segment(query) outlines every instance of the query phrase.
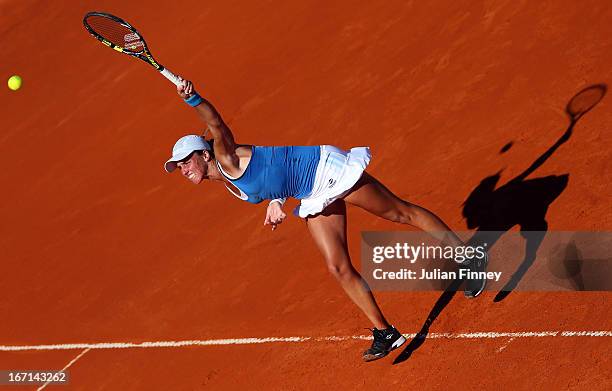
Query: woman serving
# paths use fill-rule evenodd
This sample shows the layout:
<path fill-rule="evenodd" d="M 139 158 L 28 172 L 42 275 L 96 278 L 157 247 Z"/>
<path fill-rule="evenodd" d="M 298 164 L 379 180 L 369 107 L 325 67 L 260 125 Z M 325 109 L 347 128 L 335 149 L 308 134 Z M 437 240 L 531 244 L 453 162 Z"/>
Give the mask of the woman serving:
<path fill-rule="evenodd" d="M 367 284 L 353 266 L 348 251 L 346 231 L 346 203 L 357 206 L 375 215 L 398 223 L 412 225 L 430 233 L 448 245 L 461 246 L 462 242 L 437 216 L 422 207 L 412 204 L 397 197 L 381 183 L 365 171 L 371 156 L 368 147 L 353 148 L 345 151 L 329 145 L 313 146 L 258 146 L 237 144 L 231 131 L 212 104 L 198 94 L 191 82 L 183 79 L 177 90 L 179 96 L 195 109 L 210 131 L 213 138 L 210 142 L 198 135 L 188 135 L 179 139 L 174 146 L 172 156 L 165 164 L 166 171 L 171 172 L 178 168 L 184 177 L 196 185 L 207 179 L 224 182 L 229 191 L 241 199 L 255 204 L 269 199 L 264 225 L 271 225 L 273 230 L 287 217 L 282 208 L 286 198 L 292 197 L 301 201 L 294 213 L 305 220 L 312 238 L 324 257 L 328 268 L 353 302 L 357 305 L 373 324 L 373 342 L 370 348 L 363 353 L 363 360 L 370 361 L 382 358 L 405 342 L 405 338 L 387 321 L 377 304 Z"/>

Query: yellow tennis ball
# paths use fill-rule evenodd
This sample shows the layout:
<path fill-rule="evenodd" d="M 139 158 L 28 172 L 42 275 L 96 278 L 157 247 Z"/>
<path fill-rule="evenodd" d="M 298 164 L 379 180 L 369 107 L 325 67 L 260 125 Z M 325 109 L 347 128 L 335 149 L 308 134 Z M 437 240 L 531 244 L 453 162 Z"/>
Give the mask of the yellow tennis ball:
<path fill-rule="evenodd" d="M 7 82 L 9 89 L 10 89 L 14 91 L 18 90 L 21 87 L 22 83 L 22 79 L 21 77 L 17 75 L 12 75 L 8 80 L 8 84 Z"/>

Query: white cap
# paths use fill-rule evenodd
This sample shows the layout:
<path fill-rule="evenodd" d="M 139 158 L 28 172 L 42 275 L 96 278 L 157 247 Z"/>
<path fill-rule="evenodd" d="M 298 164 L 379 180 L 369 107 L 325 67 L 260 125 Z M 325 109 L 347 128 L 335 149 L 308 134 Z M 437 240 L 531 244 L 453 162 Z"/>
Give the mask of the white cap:
<path fill-rule="evenodd" d="M 206 150 L 210 151 L 211 149 L 210 145 L 203 137 L 196 135 L 187 135 L 180 138 L 175 144 L 172 151 L 172 157 L 166 162 L 164 167 L 167 172 L 171 172 L 175 170 L 177 166 L 177 162 L 182 160 L 189 156 L 192 152 L 197 151 Z"/>

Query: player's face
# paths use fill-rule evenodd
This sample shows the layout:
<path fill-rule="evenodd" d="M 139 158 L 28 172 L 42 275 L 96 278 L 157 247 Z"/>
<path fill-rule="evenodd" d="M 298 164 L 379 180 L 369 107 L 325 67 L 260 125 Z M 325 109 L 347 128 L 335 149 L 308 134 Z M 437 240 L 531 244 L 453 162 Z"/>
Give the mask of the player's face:
<path fill-rule="evenodd" d="M 183 176 L 190 181 L 195 184 L 199 184 L 202 180 L 207 178 L 207 167 L 206 163 L 202 154 L 195 152 L 186 158 L 182 160 L 177 163 L 177 167 L 180 169 Z"/>

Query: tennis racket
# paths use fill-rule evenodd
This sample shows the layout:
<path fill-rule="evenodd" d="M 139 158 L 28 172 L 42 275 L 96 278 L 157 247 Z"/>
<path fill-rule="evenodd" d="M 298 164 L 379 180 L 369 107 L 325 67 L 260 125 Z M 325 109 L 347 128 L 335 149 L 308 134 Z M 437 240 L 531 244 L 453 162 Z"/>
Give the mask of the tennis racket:
<path fill-rule="evenodd" d="M 178 77 L 156 61 L 151 54 L 145 41 L 141 34 L 132 26 L 127 22 L 120 18 L 110 14 L 101 12 L 89 12 L 84 16 L 83 23 L 89 33 L 105 45 L 117 51 L 140 59 L 149 64 L 157 70 L 169 80 L 177 86 L 181 83 Z"/>

